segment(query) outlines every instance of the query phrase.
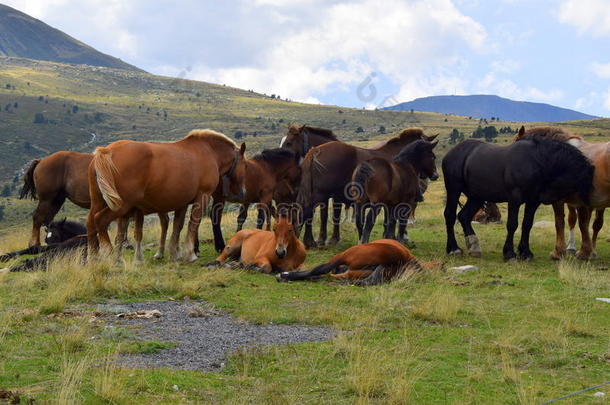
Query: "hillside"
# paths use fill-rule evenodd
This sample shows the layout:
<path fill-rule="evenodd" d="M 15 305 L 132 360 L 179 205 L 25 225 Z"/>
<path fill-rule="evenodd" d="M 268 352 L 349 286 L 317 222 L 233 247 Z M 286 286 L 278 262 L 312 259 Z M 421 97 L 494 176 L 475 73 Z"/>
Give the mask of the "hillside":
<path fill-rule="evenodd" d="M 543 121 L 552 122 L 595 119 L 597 117 L 572 110 L 541 103 L 537 103 L 512 100 L 493 95 L 470 95 L 466 96 L 437 96 L 425 97 L 385 108 L 389 110 L 406 111 L 410 110 L 451 114 L 469 117 L 490 119 L 492 117 L 499 117 L 503 120 L 527 122 L 538 122 Z"/>
<path fill-rule="evenodd" d="M 141 70 L 119 59 L 102 53 L 91 47 L 48 25 L 43 22 L 10 7 L 0 4 L 0 56 L 13 56 L 41 60 L 77 64 L 83 64 L 135 71 Z"/>

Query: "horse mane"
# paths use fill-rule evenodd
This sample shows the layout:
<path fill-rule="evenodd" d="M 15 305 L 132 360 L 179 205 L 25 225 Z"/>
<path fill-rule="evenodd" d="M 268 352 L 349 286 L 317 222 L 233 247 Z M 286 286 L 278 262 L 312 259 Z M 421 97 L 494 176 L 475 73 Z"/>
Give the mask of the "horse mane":
<path fill-rule="evenodd" d="M 56 228 L 75 235 L 81 235 L 87 233 L 87 228 L 82 224 L 78 222 L 68 220 L 64 218 L 65 219 L 53 221 L 48 225 L 48 229 Z"/>
<path fill-rule="evenodd" d="M 223 134 L 210 129 L 194 129 L 189 132 L 183 139 L 196 138 L 212 139 L 227 143 L 237 148 L 237 144 L 230 138 Z"/>
<path fill-rule="evenodd" d="M 424 150 L 428 148 L 428 142 L 424 140 L 417 140 L 410 143 L 403 148 L 401 150 L 393 159 L 396 162 L 400 164 L 411 163 L 415 161 L 417 157 L 421 155 Z"/>
<path fill-rule="evenodd" d="M 373 149 L 377 150 L 389 145 L 402 144 L 406 141 L 422 139 L 424 135 L 423 129 L 417 128 L 408 128 L 401 131 L 397 136 L 379 144 L 372 148 Z"/>
<path fill-rule="evenodd" d="M 558 138 L 536 135 L 527 135 L 516 142 L 531 141 L 536 145 L 537 153 L 537 159 L 542 169 L 548 177 L 567 174 L 557 172 L 557 167 L 565 167 L 566 164 L 570 164 L 572 168 L 570 174 L 576 177 L 576 183 L 580 185 L 578 192 L 584 201 L 588 201 L 588 197 L 592 188 L 592 183 L 594 167 L 588 158 L 577 148 Z"/>
<path fill-rule="evenodd" d="M 252 157 L 253 160 L 264 161 L 271 164 L 278 164 L 283 163 L 288 160 L 295 160 L 295 155 L 292 151 L 282 148 L 275 148 L 273 149 L 268 149 L 264 150 L 259 154 Z"/>
<path fill-rule="evenodd" d="M 304 131 L 308 131 L 310 133 L 321 137 L 327 139 L 334 141 L 338 141 L 338 139 L 332 130 L 328 129 L 310 126 L 305 124 L 305 125 L 300 126 L 293 124 L 289 126 L 288 133 L 295 133 L 299 134 Z"/>
<path fill-rule="evenodd" d="M 524 136 L 535 136 L 544 137 L 552 139 L 557 139 L 565 142 L 571 139 L 577 139 L 582 140 L 584 139 L 580 136 L 572 134 L 559 127 L 534 127 L 525 131 Z"/>

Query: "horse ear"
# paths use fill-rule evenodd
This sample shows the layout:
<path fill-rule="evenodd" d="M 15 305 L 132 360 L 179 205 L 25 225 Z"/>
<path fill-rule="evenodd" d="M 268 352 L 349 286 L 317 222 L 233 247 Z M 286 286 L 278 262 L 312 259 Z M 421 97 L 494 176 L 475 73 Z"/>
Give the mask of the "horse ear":
<path fill-rule="evenodd" d="M 246 146 L 245 142 L 243 142 L 240 147 L 240 151 L 239 153 L 243 156 L 245 152 L 246 148 Z"/>
<path fill-rule="evenodd" d="M 439 135 L 438 133 L 436 134 L 431 136 L 427 136 L 427 141 L 430 142 L 434 141 L 438 136 Z"/>
<path fill-rule="evenodd" d="M 437 139 L 436 141 L 431 143 L 431 145 L 430 143 L 431 147 L 430 149 L 434 149 L 438 144 L 439 141 Z"/>
<path fill-rule="evenodd" d="M 64 225 L 67 219 L 67 217 L 64 217 L 61 221 L 61 225 Z"/>
<path fill-rule="evenodd" d="M 518 132 L 517 137 L 518 138 L 522 138 L 524 136 L 525 130 L 524 126 L 522 125 Z"/>

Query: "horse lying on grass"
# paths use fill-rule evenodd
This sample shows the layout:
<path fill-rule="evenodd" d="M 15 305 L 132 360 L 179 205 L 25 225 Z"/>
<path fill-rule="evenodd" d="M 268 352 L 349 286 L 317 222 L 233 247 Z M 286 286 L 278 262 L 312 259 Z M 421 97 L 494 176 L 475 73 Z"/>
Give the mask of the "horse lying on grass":
<path fill-rule="evenodd" d="M 21 250 L 4 254 L 0 256 L 0 262 L 5 262 L 23 255 L 41 254 L 34 258 L 28 259 L 21 263 L 4 269 L 0 269 L 0 273 L 7 272 L 16 272 L 42 270 L 46 270 L 50 261 L 59 256 L 80 248 L 86 247 L 87 242 L 86 227 L 79 223 L 62 219 L 64 220 L 51 222 L 46 229 L 47 233 L 45 241 L 47 245 L 40 245 L 34 246 Z"/>
<path fill-rule="evenodd" d="M 286 216 L 280 215 L 273 227 L 273 232 L 256 229 L 241 230 L 232 237 L 216 260 L 209 263 L 204 266 L 219 266 L 235 260 L 239 261 L 239 266 L 267 273 L 294 270 L 300 267 L 306 258 L 306 251 L 304 245 L 296 236 L 293 225 Z"/>
<path fill-rule="evenodd" d="M 376 241 L 351 247 L 339 254 L 334 256 L 325 263 L 306 271 L 282 272 L 276 276 L 278 281 L 298 281 L 318 279 L 327 274 L 338 280 L 355 281 L 359 285 L 374 285 L 393 280 L 399 277 L 406 271 L 417 271 L 422 268 L 413 254 L 405 247 L 397 241 L 390 239 L 381 239 Z"/>

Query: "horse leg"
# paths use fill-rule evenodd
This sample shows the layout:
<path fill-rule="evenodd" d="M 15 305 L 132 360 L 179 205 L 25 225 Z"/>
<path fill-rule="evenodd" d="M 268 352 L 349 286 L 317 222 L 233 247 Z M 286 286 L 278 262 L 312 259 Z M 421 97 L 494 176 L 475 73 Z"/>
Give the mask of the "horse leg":
<path fill-rule="evenodd" d="M 341 219 L 342 203 L 333 201 L 333 216 L 332 220 L 333 224 L 333 233 L 328 243 L 330 245 L 336 245 L 340 240 L 340 229 Z"/>
<path fill-rule="evenodd" d="M 534 256 L 529 247 L 529 240 L 530 232 L 534 222 L 535 213 L 540 203 L 526 203 L 525 205 L 524 214 L 522 222 L 521 237 L 520 242 L 518 246 L 519 258 L 521 260 L 531 260 Z"/>
<path fill-rule="evenodd" d="M 560 260 L 565 254 L 566 248 L 564 226 L 565 228 L 564 207 L 564 202 L 557 202 L 552 204 L 554 214 L 556 234 L 556 242 L 554 250 L 551 253 L 550 258 L 553 260 Z M 573 207 L 569 207 L 570 213 Z"/>
<path fill-rule="evenodd" d="M 144 216 L 142 210 L 136 210 L 134 221 L 134 235 L 135 243 L 134 260 L 134 264 L 139 265 L 143 263 L 142 245 L 143 229 Z"/>
<path fill-rule="evenodd" d="M 259 203 L 257 205 L 257 219 L 256 228 L 258 229 L 262 229 L 265 224 L 266 218 L 267 217 L 265 209 L 266 208 L 265 204 Z"/>
<path fill-rule="evenodd" d="M 159 213 L 158 215 L 161 227 L 161 235 L 159 241 L 158 249 L 153 258 L 158 260 L 163 258 L 164 255 L 169 221 L 169 217 L 167 213 Z"/>
<path fill-rule="evenodd" d="M 595 219 L 592 226 L 593 227 L 592 242 L 592 258 L 597 258 L 596 247 L 596 243 L 599 232 L 603 226 L 604 220 L 604 214 L 605 208 L 595 210 L 596 216 L 595 214 Z"/>
<path fill-rule="evenodd" d="M 188 225 L 188 231 L 185 243 L 184 250 L 183 259 L 188 262 L 194 262 L 198 258 L 194 251 L 195 240 L 195 236 L 198 230 L 203 214 L 205 211 L 210 198 L 208 194 L 199 193 L 194 204 L 192 205 L 191 216 Z"/>
<path fill-rule="evenodd" d="M 174 215 L 173 224 L 172 234 L 170 238 L 169 251 L 169 261 L 178 261 L 179 251 L 178 244 L 179 246 L 180 233 L 183 227 L 188 206 L 184 207 L 184 208 L 174 211 Z"/>
<path fill-rule="evenodd" d="M 517 257 L 514 251 L 514 243 L 513 245 L 514 234 L 518 226 L 518 214 L 520 205 L 509 201 L 508 205 L 507 232 L 505 243 L 503 249 L 503 257 L 505 261 L 511 260 Z"/>
<path fill-rule="evenodd" d="M 366 217 L 364 227 L 362 238 L 360 243 L 368 243 L 370 238 L 370 234 L 373 228 L 376 221 L 377 216 L 379 213 L 381 207 L 375 203 L 369 211 Z"/>
<path fill-rule="evenodd" d="M 326 242 L 327 236 L 328 213 L 329 209 L 329 201 L 331 200 L 327 200 L 319 205 L 320 215 L 320 228 L 319 237 L 317 241 L 317 246 L 324 246 Z"/>
<path fill-rule="evenodd" d="M 314 248 L 317 246 L 316 242 L 314 241 L 312 228 L 313 216 L 315 205 L 303 207 L 303 223 L 305 227 L 305 230 L 303 238 L 303 242 L 307 249 Z"/>
<path fill-rule="evenodd" d="M 455 237 L 455 231 L 456 213 L 459 200 L 460 192 L 455 190 L 451 190 L 447 189 L 446 205 L 444 211 L 447 238 L 446 249 L 446 253 L 450 255 L 462 255 L 463 251 L 459 246 Z"/>
<path fill-rule="evenodd" d="M 246 220 L 248 215 L 249 203 L 245 203 L 240 205 L 239 213 L 237 219 L 237 227 L 236 232 L 238 232 L 243 229 L 243 226 Z"/>
<path fill-rule="evenodd" d="M 65 197 L 60 196 L 56 196 L 53 198 L 41 198 L 33 214 L 33 222 L 31 238 L 28 244 L 28 247 L 40 245 L 40 228 L 44 225 L 48 225 L 59 211 L 65 200 Z"/>
<path fill-rule="evenodd" d="M 215 249 L 217 252 L 221 252 L 224 248 L 225 244 L 224 239 L 222 233 L 221 225 L 222 215 L 225 203 L 223 199 L 215 198 L 210 214 L 212 225 L 213 234 Z M 238 229 L 239 227 L 239 216 L 238 218 Z M 177 222 L 174 220 L 174 224 Z M 181 225 L 180 229 L 183 227 Z M 184 222 L 184 219 L 181 221 Z"/>
<path fill-rule="evenodd" d="M 384 204 L 383 208 L 384 212 L 384 231 L 383 238 L 388 239 L 396 239 L 395 229 L 396 225 L 395 206 L 391 207 Z"/>
<path fill-rule="evenodd" d="M 362 237 L 363 229 L 363 220 L 362 220 L 365 208 L 364 204 L 357 203 L 354 207 L 355 222 L 358 233 L 358 240 L 360 241 Z"/>
<path fill-rule="evenodd" d="M 577 208 L 578 219 L 578 223 L 581 234 L 582 241 L 580 250 L 576 253 L 576 257 L 581 260 L 586 260 L 590 259 L 592 250 L 592 245 L 590 236 L 589 231 L 589 224 L 592 212 L 591 208 L 583 206 Z"/>
<path fill-rule="evenodd" d="M 568 206 L 568 217 L 569 237 L 567 245 L 567 253 L 572 254 L 576 254 L 576 248 L 575 233 L 574 231 L 578 217 L 577 208 L 573 206 Z"/>
<path fill-rule="evenodd" d="M 128 217 L 120 217 L 117 221 L 117 232 L 115 238 L 116 259 L 118 264 L 122 263 L 121 262 L 123 249 L 127 239 L 127 234 L 130 218 Z"/>
<path fill-rule="evenodd" d="M 131 209 L 131 207 L 122 206 L 120 210 L 114 212 L 107 207 L 96 213 L 94 219 L 95 226 L 99 239 L 100 247 L 105 251 L 104 253 L 110 254 L 113 249 L 108 232 L 108 227 L 113 221 L 126 215 Z"/>
<path fill-rule="evenodd" d="M 467 202 L 458 214 L 458 219 L 464 231 L 466 246 L 470 256 L 477 257 L 481 257 L 482 253 L 479 241 L 472 226 L 472 219 L 475 213 L 480 209 L 484 202 L 473 198 L 468 198 Z"/>

